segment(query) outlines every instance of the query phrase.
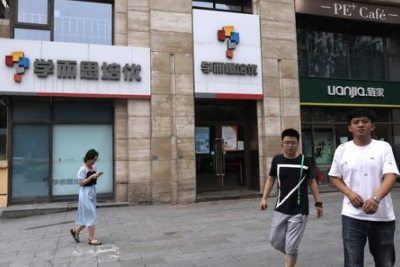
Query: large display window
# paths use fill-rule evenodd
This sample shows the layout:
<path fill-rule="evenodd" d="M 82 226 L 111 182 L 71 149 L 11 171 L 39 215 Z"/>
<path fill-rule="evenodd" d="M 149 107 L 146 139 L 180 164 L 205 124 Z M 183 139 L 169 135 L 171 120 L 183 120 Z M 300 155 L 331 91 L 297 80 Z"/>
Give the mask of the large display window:
<path fill-rule="evenodd" d="M 322 184 L 329 182 L 328 175 L 329 169 L 331 165 L 336 148 L 341 144 L 352 140 L 352 136 L 348 129 L 346 118 L 348 112 L 355 107 L 301 107 L 302 123 L 302 141 L 303 153 L 307 156 L 311 158 L 316 168 L 318 181 Z M 399 120 L 400 109 L 376 108 L 369 108 L 377 114 L 376 130 L 372 133 L 374 139 L 385 141 L 392 145 L 393 151 L 398 164 L 400 167 L 400 118 Z"/>
<path fill-rule="evenodd" d="M 88 149 L 95 148 L 99 153 L 99 158 L 96 164 L 98 170 L 105 173 L 98 180 L 96 187 L 97 193 L 112 193 L 113 185 L 113 152 L 112 141 L 113 129 L 111 125 L 56 125 L 53 127 L 52 180 L 52 196 L 58 196 L 73 195 L 77 193 L 78 188 L 77 171 L 83 164 L 83 158 Z"/>
<path fill-rule="evenodd" d="M 12 203 L 32 201 L 51 201 L 55 199 L 75 200 L 79 191 L 76 174 L 78 170 L 83 164 L 83 158 L 88 149 L 95 148 L 99 153 L 99 160 L 96 164 L 104 174 L 98 182 L 97 192 L 105 197 L 113 194 L 113 106 L 111 100 L 103 99 L 94 100 L 78 99 L 44 98 L 36 98 L 23 97 L 11 99 L 12 121 L 12 142 L 10 162 L 11 168 L 11 190 L 10 199 Z"/>

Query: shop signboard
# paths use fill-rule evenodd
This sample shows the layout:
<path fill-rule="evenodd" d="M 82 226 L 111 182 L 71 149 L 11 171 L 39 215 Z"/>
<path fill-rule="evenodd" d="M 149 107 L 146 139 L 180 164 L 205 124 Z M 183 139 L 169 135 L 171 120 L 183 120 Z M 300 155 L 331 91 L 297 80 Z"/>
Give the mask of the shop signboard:
<path fill-rule="evenodd" d="M 194 9 L 193 14 L 194 58 L 195 86 L 195 94 L 196 98 L 222 98 L 245 99 L 254 99 L 259 100 L 263 99 L 262 82 L 262 63 L 260 39 L 260 21 L 259 16 L 255 15 L 203 10 Z"/>
<path fill-rule="evenodd" d="M 400 107 L 400 89 L 399 91 L 400 83 L 398 82 L 370 81 L 335 79 L 304 77 L 299 79 L 300 87 L 300 101 L 301 105 L 321 105 L 344 106 L 363 106 Z"/>
<path fill-rule="evenodd" d="M 0 94 L 5 95 L 73 96 L 80 97 L 138 98 L 150 98 L 150 48 L 144 48 L 70 43 L 6 39 L 0 39 L 0 56 L 2 60 L 0 67 Z"/>
<path fill-rule="evenodd" d="M 295 3 L 296 12 L 306 14 L 324 16 L 339 18 L 359 20 L 375 22 L 395 24 L 400 24 L 400 8 L 392 6 L 384 5 L 384 6 L 375 4 L 365 3 L 355 1 L 329 0 L 296 0 Z"/>

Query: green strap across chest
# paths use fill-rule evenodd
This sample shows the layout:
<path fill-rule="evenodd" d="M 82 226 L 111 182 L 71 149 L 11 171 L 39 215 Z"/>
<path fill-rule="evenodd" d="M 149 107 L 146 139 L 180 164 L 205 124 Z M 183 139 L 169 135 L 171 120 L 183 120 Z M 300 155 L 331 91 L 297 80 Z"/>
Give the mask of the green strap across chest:
<path fill-rule="evenodd" d="M 297 204 L 298 205 L 300 205 L 300 197 L 301 199 L 300 194 L 301 194 L 300 190 L 301 188 L 300 183 L 302 178 L 303 172 L 304 159 L 304 155 L 302 155 L 301 164 L 299 179 L 298 191 Z"/>

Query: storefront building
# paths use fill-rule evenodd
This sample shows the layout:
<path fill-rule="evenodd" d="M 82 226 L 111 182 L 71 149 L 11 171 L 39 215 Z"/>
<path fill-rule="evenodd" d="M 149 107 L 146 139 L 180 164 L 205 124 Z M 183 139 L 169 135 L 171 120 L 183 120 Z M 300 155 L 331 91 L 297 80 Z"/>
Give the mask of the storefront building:
<path fill-rule="evenodd" d="M 94 148 L 100 152 L 99 168 L 105 173 L 98 185 L 99 198 L 134 203 L 181 203 L 194 202 L 201 193 L 213 191 L 217 194 L 229 190 L 261 192 L 273 155 L 280 152 L 280 132 L 289 127 L 300 129 L 300 114 L 294 2 L 278 0 L 257 1 L 121 0 L 82 1 L 62 0 L 17 0 L 1 2 L 4 10 L 0 16 L 0 46 L 4 64 L 1 65 L 0 111 L 0 206 L 22 203 L 67 201 L 75 200 L 78 193 L 75 176 L 86 150 Z"/>
<path fill-rule="evenodd" d="M 349 141 L 351 136 L 347 128 L 346 113 L 354 107 L 365 107 L 374 110 L 378 116 L 377 127 L 374 133 L 374 138 L 387 141 L 392 145 L 396 159 L 400 161 L 400 96 L 398 88 L 400 87 L 400 34 L 400 7 L 395 5 L 395 1 L 381 1 L 377 3 L 370 1 L 336 1 L 314 0 L 296 0 L 296 19 L 298 50 L 301 116 L 304 153 L 312 157 L 321 171 L 319 175 L 320 184 L 328 182 L 327 175 L 333 156 L 335 148 L 340 144 Z"/>

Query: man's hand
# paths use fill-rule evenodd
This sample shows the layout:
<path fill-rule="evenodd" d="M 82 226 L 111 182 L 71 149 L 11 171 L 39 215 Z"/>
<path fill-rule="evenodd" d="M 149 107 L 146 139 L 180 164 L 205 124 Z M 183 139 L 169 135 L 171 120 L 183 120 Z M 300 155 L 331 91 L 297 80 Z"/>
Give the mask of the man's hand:
<path fill-rule="evenodd" d="M 265 199 L 261 199 L 259 207 L 260 207 L 260 210 L 266 210 L 268 206 L 267 204 L 267 200 Z"/>
<path fill-rule="evenodd" d="M 363 198 L 359 195 L 352 191 L 346 194 L 346 195 L 350 201 L 350 202 L 353 206 L 354 207 L 358 209 L 358 208 L 362 208 L 364 204 L 364 202 Z"/>
<path fill-rule="evenodd" d="M 323 215 L 323 208 L 321 207 L 316 207 L 317 218 L 321 218 Z"/>
<path fill-rule="evenodd" d="M 373 199 L 371 198 L 365 201 L 363 206 L 362 207 L 363 211 L 367 214 L 372 214 L 376 213 L 379 207 L 378 203 Z"/>

